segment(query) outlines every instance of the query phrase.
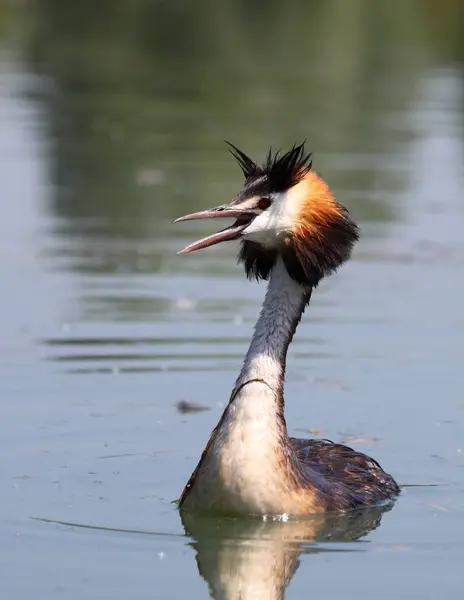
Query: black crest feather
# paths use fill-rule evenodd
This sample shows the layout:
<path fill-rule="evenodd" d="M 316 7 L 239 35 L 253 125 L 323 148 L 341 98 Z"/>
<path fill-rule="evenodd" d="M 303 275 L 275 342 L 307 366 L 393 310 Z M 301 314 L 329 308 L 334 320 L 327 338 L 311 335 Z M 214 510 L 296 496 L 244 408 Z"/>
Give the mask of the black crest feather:
<path fill-rule="evenodd" d="M 274 153 L 270 148 L 265 163 L 261 166 L 257 165 L 253 160 L 231 143 L 226 142 L 230 147 L 230 151 L 238 163 L 245 177 L 246 184 L 252 183 L 253 180 L 265 178 L 270 192 L 280 192 L 285 190 L 298 183 L 312 168 L 312 154 L 305 151 L 305 142 L 299 145 L 294 145 L 287 153 L 282 153 L 280 150 Z"/>
<path fill-rule="evenodd" d="M 230 142 L 226 141 L 225 143 L 230 146 L 229 151 L 232 155 L 237 161 L 246 179 L 251 177 L 256 174 L 259 169 L 258 165 L 250 158 Z"/>

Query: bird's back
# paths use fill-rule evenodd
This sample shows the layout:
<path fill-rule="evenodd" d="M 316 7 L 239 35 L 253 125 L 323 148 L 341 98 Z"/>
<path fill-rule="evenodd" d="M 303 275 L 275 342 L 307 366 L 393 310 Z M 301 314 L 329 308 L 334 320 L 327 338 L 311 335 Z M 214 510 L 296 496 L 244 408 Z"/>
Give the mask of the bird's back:
<path fill-rule="evenodd" d="M 320 495 L 320 501 L 327 511 L 349 510 L 363 506 L 371 506 L 378 505 L 395 498 L 401 490 L 391 475 L 385 472 L 374 459 L 345 445 L 334 443 L 329 440 L 313 440 L 290 438 L 291 445 L 296 457 L 302 484 L 319 491 Z"/>

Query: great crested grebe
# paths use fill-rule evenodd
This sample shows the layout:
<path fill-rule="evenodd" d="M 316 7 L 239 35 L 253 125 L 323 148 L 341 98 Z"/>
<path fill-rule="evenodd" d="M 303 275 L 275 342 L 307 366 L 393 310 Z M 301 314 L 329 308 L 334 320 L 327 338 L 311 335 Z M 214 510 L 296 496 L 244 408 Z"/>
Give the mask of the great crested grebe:
<path fill-rule="evenodd" d="M 305 153 L 304 143 L 283 154 L 269 152 L 265 164 L 259 166 L 235 146 L 228 144 L 245 177 L 244 187 L 230 203 L 179 218 L 174 222 L 210 218 L 235 218 L 235 224 L 189 245 L 178 253 L 184 254 L 228 240 L 242 239 L 239 257 L 249 278 L 270 280 L 248 352 L 228 404 L 210 438 L 198 464 L 183 491 L 179 504 L 180 509 L 195 509 L 234 514 L 305 514 L 329 511 L 342 511 L 379 504 L 395 498 L 400 490 L 393 478 L 373 459 L 346 446 L 329 441 L 289 438 L 286 427 L 283 390 L 287 350 L 313 290 L 324 276 L 333 272 L 350 257 L 353 245 L 358 239 L 358 228 L 345 207 L 336 201 L 325 181 L 312 168 L 311 154 Z"/>

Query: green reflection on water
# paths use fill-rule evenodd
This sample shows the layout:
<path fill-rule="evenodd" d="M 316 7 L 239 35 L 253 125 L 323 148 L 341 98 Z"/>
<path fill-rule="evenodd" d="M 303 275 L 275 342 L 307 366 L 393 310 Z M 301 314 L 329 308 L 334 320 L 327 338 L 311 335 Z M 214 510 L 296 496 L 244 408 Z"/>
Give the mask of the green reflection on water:
<path fill-rule="evenodd" d="M 29 47 L 30 63 L 47 81 L 37 94 L 44 111 L 44 128 L 50 139 L 50 178 L 53 188 L 51 211 L 71 221 L 68 233 L 91 238 L 96 234 L 83 219 L 103 218 L 102 227 L 115 238 L 146 238 L 169 235 L 163 218 L 232 197 L 240 185 L 240 174 L 221 141 L 228 137 L 257 157 L 263 156 L 269 145 L 284 146 L 306 137 L 315 152 L 315 162 L 359 219 L 387 221 L 395 217 L 392 196 L 405 185 L 402 172 L 393 168 L 407 150 L 410 131 L 397 123 L 408 110 L 425 56 L 416 3 L 403 1 L 398 19 L 398 2 L 299 2 L 288 11 L 280 1 L 251 8 L 243 2 L 210 3 L 102 2 L 97 12 L 93 2 L 68 3 L 46 0 L 37 3 Z"/>

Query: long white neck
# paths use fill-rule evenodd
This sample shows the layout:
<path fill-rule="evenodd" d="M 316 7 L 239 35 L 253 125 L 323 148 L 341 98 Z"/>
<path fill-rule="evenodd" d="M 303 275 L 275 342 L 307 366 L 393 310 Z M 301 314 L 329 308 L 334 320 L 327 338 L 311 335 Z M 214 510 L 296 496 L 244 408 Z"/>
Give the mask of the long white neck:
<path fill-rule="evenodd" d="M 268 287 L 259 318 L 256 324 L 253 337 L 239 376 L 236 383 L 236 389 L 249 380 L 256 378 L 262 379 L 281 397 L 285 371 L 287 351 L 301 317 L 311 295 L 311 288 L 301 286 L 290 277 L 282 260 L 278 259 L 272 271 Z"/>
<path fill-rule="evenodd" d="M 181 505 L 253 514 L 275 514 L 283 512 L 294 512 L 298 508 L 288 505 L 287 466 L 288 437 L 283 411 L 283 383 L 287 350 L 310 294 L 310 288 L 303 288 L 291 279 L 283 263 L 279 259 L 272 272 L 266 295 L 250 346 L 230 400 L 181 499 Z"/>

